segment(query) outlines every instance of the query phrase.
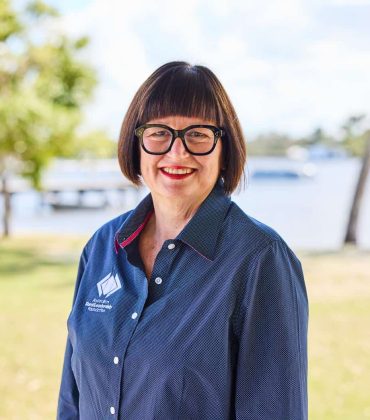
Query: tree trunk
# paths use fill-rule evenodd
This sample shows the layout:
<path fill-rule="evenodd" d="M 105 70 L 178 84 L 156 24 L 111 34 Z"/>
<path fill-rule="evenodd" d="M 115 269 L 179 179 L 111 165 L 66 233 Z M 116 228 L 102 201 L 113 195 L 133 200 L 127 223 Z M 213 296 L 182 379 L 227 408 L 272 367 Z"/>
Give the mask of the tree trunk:
<path fill-rule="evenodd" d="M 344 244 L 357 244 L 357 228 L 360 210 L 366 185 L 366 183 L 370 169 L 370 130 L 366 134 L 365 150 L 362 162 L 362 166 L 360 172 L 352 204 L 345 237 Z"/>
<path fill-rule="evenodd" d="M 8 189 L 8 181 L 6 171 L 4 171 L 1 178 L 1 183 L 2 187 L 1 191 L 3 196 L 3 201 L 4 205 L 3 212 L 3 237 L 8 237 L 10 234 L 10 227 L 11 205 L 11 197 L 10 193 Z"/>

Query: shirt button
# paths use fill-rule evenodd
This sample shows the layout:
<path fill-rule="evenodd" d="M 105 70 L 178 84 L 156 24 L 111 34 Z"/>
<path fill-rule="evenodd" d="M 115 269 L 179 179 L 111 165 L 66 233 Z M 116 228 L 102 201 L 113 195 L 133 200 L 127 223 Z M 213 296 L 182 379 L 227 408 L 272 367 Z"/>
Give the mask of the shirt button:
<path fill-rule="evenodd" d="M 155 283 L 157 284 L 161 284 L 162 282 L 162 278 L 158 277 L 156 278 L 155 279 Z"/>
<path fill-rule="evenodd" d="M 170 243 L 168 246 L 168 250 L 169 249 L 171 250 L 175 248 L 175 244 L 174 243 Z"/>
<path fill-rule="evenodd" d="M 138 315 L 137 312 L 134 312 L 131 316 L 132 319 L 136 319 Z"/>
<path fill-rule="evenodd" d="M 116 355 L 113 360 L 114 364 L 118 365 L 117 364 L 119 363 L 119 359 Z"/>
<path fill-rule="evenodd" d="M 112 405 L 112 407 L 110 407 L 110 412 L 112 415 L 115 414 L 115 409 Z"/>

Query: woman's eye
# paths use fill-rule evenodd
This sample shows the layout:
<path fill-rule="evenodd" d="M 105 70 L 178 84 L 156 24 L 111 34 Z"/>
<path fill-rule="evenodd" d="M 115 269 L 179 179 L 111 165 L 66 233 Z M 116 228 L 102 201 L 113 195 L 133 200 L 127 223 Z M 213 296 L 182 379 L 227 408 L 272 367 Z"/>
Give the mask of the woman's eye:
<path fill-rule="evenodd" d="M 200 132 L 194 131 L 191 132 L 187 134 L 193 137 L 204 137 L 205 135 L 205 134 Z"/>
<path fill-rule="evenodd" d="M 154 133 L 153 133 L 150 135 L 159 137 L 161 136 L 164 136 L 168 134 L 166 131 L 159 131 Z"/>

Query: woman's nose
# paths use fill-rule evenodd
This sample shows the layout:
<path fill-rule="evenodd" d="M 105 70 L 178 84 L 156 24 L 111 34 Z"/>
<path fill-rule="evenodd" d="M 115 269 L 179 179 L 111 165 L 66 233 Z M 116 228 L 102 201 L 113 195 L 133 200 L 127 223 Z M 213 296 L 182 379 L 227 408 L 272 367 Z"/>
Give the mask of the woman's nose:
<path fill-rule="evenodd" d="M 188 155 L 188 153 L 185 148 L 181 138 L 179 136 L 175 138 L 170 151 L 168 153 L 170 154 L 183 156 Z"/>

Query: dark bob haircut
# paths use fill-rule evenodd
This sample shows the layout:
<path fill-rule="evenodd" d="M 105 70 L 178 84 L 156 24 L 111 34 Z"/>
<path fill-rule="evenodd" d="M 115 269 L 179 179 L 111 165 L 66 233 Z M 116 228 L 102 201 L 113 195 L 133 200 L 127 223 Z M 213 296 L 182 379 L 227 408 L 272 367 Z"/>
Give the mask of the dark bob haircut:
<path fill-rule="evenodd" d="M 138 139 L 134 135 L 135 128 L 151 120 L 168 116 L 178 116 L 195 117 L 213 121 L 219 127 L 225 129 L 225 134 L 222 138 L 222 149 L 223 163 L 220 175 L 225 193 L 229 196 L 236 189 L 242 177 L 245 184 L 244 168 L 246 161 L 246 145 L 240 124 L 233 106 L 225 90 L 213 72 L 205 66 L 197 65 L 191 65 L 187 62 L 176 61 L 165 64 L 155 70 L 141 86 L 134 97 L 123 120 L 118 145 L 118 157 L 121 170 L 124 175 L 136 185 L 141 185 L 140 172 L 140 147 Z"/>

